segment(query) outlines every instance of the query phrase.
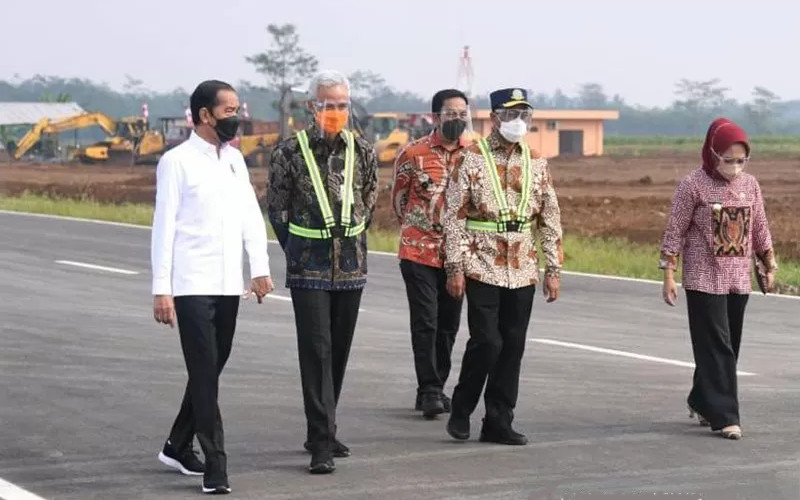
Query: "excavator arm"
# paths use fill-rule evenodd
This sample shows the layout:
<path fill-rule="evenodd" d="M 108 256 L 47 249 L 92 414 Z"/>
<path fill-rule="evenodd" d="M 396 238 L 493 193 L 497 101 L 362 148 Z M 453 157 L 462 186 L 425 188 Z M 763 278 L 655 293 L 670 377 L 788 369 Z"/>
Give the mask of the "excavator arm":
<path fill-rule="evenodd" d="M 115 135 L 116 129 L 116 124 L 114 120 L 102 113 L 84 113 L 70 117 L 55 121 L 51 121 L 46 118 L 42 119 L 35 125 L 31 129 L 19 142 L 13 154 L 14 159 L 18 160 L 38 142 L 43 134 L 60 133 L 69 130 L 87 128 L 93 126 L 100 126 L 107 134 L 111 136 Z"/>
<path fill-rule="evenodd" d="M 47 128 L 50 123 L 50 119 L 43 118 L 28 131 L 17 144 L 15 149 L 12 154 L 13 158 L 17 160 L 22 157 L 25 153 L 39 141 L 43 132 Z"/>

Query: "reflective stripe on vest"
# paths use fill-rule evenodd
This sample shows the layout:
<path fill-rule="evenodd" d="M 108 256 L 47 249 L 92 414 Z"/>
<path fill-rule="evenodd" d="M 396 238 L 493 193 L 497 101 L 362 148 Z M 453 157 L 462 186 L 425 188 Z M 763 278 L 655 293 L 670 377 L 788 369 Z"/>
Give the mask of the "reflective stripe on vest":
<path fill-rule="evenodd" d="M 289 225 L 289 232 L 298 236 L 317 239 L 326 239 L 332 237 L 332 228 L 336 227 L 336 223 L 314 155 L 310 148 L 306 131 L 302 130 L 297 135 L 298 142 L 311 179 L 316 198 L 319 204 L 323 219 L 326 227 L 322 229 L 308 228 L 291 223 Z M 340 224 L 342 228 L 341 236 L 348 237 L 355 236 L 364 231 L 366 224 L 362 223 L 351 227 L 351 215 L 354 198 L 353 184 L 354 180 L 355 148 L 355 141 L 354 136 L 349 130 L 342 130 L 346 143 L 344 177 L 343 181 L 345 188 L 342 195 L 342 206 Z"/>
<path fill-rule="evenodd" d="M 467 229 L 481 231 L 504 232 L 508 230 L 507 223 L 512 222 L 505 191 L 503 190 L 495 162 L 486 138 L 481 138 L 477 142 L 486 164 L 494 196 L 499 207 L 500 222 L 490 221 L 467 220 Z M 521 142 L 522 168 L 522 191 L 516 213 L 516 231 L 527 231 L 531 226 L 530 222 L 525 220 L 525 214 L 527 210 L 530 196 L 530 182 L 531 174 L 530 149 L 526 143 Z"/>
<path fill-rule="evenodd" d="M 466 228 L 473 231 L 494 232 L 521 232 L 530 230 L 532 225 L 531 222 L 527 222 L 519 224 L 515 221 L 498 222 L 471 220 L 472 219 L 466 221 Z"/>

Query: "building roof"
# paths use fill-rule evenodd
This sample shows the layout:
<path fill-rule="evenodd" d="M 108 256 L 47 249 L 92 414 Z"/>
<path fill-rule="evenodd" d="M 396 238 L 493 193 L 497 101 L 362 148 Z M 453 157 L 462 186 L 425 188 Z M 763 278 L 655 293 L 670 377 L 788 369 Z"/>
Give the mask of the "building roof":
<path fill-rule="evenodd" d="M 0 126 L 5 125 L 31 125 L 36 123 L 43 118 L 48 118 L 52 120 L 64 118 L 86 112 L 76 103 L 72 102 L 62 103 L 40 102 L 0 102 Z"/>
<path fill-rule="evenodd" d="M 619 111 L 615 110 L 593 110 L 571 109 L 533 109 L 533 120 L 615 120 L 619 119 Z M 473 118 L 482 119 L 489 119 L 490 110 L 486 109 L 481 109 L 474 113 Z"/>

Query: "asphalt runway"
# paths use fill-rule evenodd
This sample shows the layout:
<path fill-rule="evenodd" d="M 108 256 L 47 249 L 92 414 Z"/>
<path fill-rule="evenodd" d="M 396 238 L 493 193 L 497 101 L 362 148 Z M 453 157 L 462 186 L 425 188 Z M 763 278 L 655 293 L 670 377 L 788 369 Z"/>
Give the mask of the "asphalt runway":
<path fill-rule="evenodd" d="M 225 424 L 232 499 L 427 499 L 512 499 L 571 498 L 575 492 L 592 493 L 585 498 L 624 498 L 800 499 L 800 300 L 752 294 L 748 308 L 739 370 L 744 440 L 727 441 L 689 419 L 684 405 L 692 373 L 684 296 L 676 309 L 663 304 L 658 284 L 569 274 L 563 277 L 563 299 L 548 305 L 537 292 L 525 356 L 515 426 L 530 437 L 528 447 L 508 447 L 477 442 L 483 403 L 472 418 L 473 439 L 462 444 L 445 434 L 445 418 L 427 421 L 413 411 L 415 389 L 406 297 L 395 256 L 371 255 L 369 277 L 338 414 L 339 437 L 354 451 L 350 458 L 337 459 L 333 475 L 312 476 L 305 471 L 310 457 L 302 449 L 305 431 L 292 309 L 283 282 L 283 258 L 277 245 L 269 246 L 277 288 L 274 298 L 259 306 L 254 300 L 243 303 L 232 355 L 222 378 L 220 406 Z M 200 495 L 200 480 L 166 469 L 156 459 L 179 405 L 186 378 L 177 332 L 152 321 L 148 229 L 0 212 L 0 497 L 5 500 L 104 499 L 185 499 Z M 457 377 L 467 333 L 465 312 L 447 392 Z"/>

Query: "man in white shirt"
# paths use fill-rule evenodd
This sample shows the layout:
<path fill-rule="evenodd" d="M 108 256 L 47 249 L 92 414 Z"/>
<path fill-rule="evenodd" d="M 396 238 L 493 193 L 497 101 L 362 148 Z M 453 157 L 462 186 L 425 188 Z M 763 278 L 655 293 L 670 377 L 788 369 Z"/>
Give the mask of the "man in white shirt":
<path fill-rule="evenodd" d="M 247 253 L 252 278 L 249 292 L 256 295 L 259 303 L 274 288 L 270 276 L 265 223 L 242 154 L 228 143 L 235 137 L 238 127 L 239 99 L 233 88 L 228 83 L 212 80 L 201 83 L 193 93 L 190 102 L 194 130 L 188 140 L 164 154 L 157 167 L 157 187 L 151 250 L 153 279 L 154 315 L 157 322 L 174 326 L 177 319 L 184 358 L 188 373 L 188 382 L 180 410 L 158 460 L 188 475 L 203 475 L 202 492 L 216 494 L 230 493 L 221 417 L 217 401 L 219 376 L 230 354 L 240 299 L 244 288 L 243 251 Z M 195 434 L 205 455 L 205 464 L 199 461 L 191 445 Z"/>

